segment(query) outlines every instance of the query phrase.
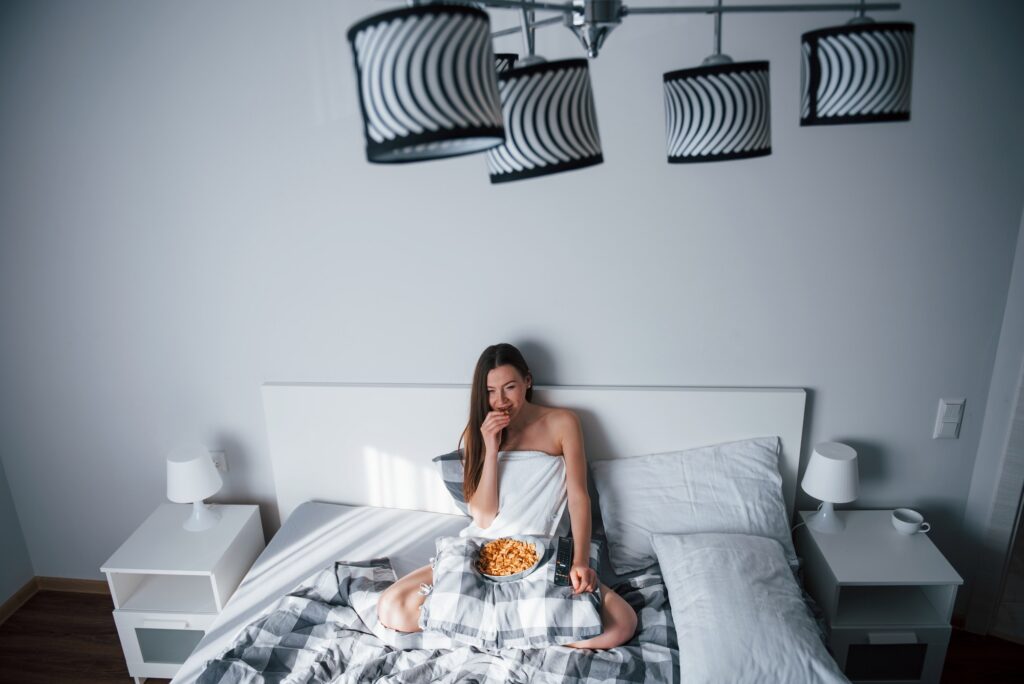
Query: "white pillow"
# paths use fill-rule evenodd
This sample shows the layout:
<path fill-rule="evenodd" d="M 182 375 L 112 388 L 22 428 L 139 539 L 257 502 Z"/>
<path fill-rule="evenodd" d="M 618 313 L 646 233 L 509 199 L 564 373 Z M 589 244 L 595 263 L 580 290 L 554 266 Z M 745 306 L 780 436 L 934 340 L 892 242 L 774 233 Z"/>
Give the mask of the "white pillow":
<path fill-rule="evenodd" d="M 716 684 L 722 682 L 759 684 L 763 682 L 839 683 L 848 681 L 825 648 L 820 633 L 795 580 L 781 546 L 776 541 L 762 537 L 736 534 L 700 534 L 692 535 L 653 535 L 653 545 L 668 588 L 671 611 L 678 641 L 681 684 Z"/>
<path fill-rule="evenodd" d="M 790 559 L 795 561 L 796 555 L 792 543 L 778 466 L 780 438 L 772 436 L 680 451 L 590 462 L 607 539 L 610 561 L 616 573 L 623 574 L 652 566 L 656 560 L 650 537 L 652 533 L 677 534 L 711 532 L 751 534 L 775 539 L 782 545 Z"/>

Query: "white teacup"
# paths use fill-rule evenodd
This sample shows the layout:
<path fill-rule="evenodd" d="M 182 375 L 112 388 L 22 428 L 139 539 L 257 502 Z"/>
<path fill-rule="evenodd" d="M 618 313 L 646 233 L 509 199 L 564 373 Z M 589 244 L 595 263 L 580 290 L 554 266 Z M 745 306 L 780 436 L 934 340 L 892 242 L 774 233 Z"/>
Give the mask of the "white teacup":
<path fill-rule="evenodd" d="M 928 532 L 930 529 L 930 524 L 924 521 L 923 516 L 916 511 L 906 508 L 894 509 L 891 517 L 892 523 L 898 533 L 906 535 L 911 535 L 920 532 Z"/>

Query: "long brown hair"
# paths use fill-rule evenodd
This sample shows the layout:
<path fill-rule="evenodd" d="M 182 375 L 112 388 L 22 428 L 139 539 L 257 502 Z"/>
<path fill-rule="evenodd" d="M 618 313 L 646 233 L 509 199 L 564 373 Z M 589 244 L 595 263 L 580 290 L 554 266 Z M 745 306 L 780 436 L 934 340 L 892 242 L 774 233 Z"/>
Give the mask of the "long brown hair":
<path fill-rule="evenodd" d="M 491 410 L 487 390 L 487 378 L 489 371 L 504 365 L 512 365 L 525 380 L 530 376 L 530 371 L 522 354 L 515 346 L 505 343 L 488 346 L 478 359 L 473 375 L 468 422 L 461 441 L 465 442 L 463 495 L 467 503 L 475 492 L 481 476 L 485 457 L 483 439 L 480 431 L 483 421 Z M 533 390 L 532 385 L 526 389 L 526 401 L 532 401 Z"/>

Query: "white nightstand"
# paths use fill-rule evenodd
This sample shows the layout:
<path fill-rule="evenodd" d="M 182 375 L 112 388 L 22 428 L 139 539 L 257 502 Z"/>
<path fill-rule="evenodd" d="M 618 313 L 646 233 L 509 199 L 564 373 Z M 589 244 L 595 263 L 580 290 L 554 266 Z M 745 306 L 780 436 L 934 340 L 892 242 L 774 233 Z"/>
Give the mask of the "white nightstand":
<path fill-rule="evenodd" d="M 807 589 L 824 611 L 831 628 L 829 646 L 837 662 L 849 678 L 856 682 L 939 682 L 951 631 L 950 620 L 957 588 L 963 580 L 924 533 L 902 536 L 891 526 L 891 510 L 836 511 L 845 523 L 845 530 L 835 534 L 820 533 L 802 524 L 794 533 L 798 553 L 804 560 Z M 801 522 L 805 522 L 813 512 L 800 512 Z"/>
<path fill-rule="evenodd" d="M 206 531 L 190 532 L 181 527 L 192 511 L 190 505 L 162 504 L 103 565 L 101 570 L 106 573 L 115 608 L 113 613 L 129 672 L 138 684 L 148 677 L 172 678 L 200 640 L 263 548 L 264 541 L 259 510 L 255 505 L 214 505 L 221 517 L 217 525 Z"/>

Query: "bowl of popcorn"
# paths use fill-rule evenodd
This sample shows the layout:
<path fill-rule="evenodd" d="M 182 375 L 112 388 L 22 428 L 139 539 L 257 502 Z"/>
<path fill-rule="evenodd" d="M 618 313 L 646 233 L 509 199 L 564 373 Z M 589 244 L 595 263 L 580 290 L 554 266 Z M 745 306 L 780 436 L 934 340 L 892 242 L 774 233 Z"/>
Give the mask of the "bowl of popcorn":
<path fill-rule="evenodd" d="M 544 557 L 545 549 L 544 541 L 540 538 L 523 536 L 510 536 L 493 540 L 481 546 L 476 563 L 477 570 L 488 579 L 498 582 L 514 581 L 526 576 L 536 568 Z"/>

